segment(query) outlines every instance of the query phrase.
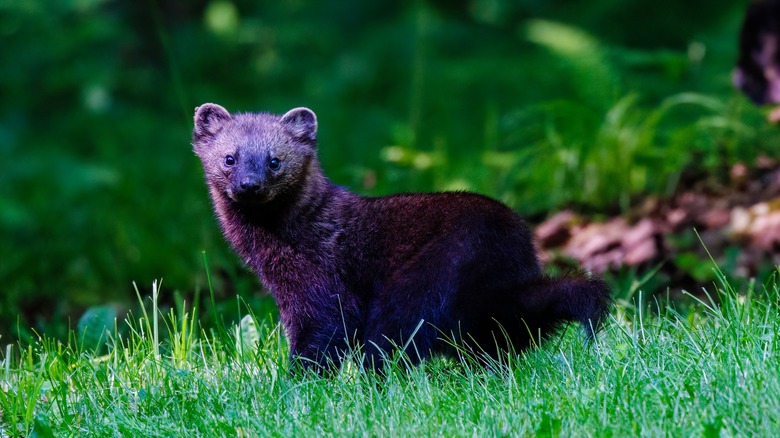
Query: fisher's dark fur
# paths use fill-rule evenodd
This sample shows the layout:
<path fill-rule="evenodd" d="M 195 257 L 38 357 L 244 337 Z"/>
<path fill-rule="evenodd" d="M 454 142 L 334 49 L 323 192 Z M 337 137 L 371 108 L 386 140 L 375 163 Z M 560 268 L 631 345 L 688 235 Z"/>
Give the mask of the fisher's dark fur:
<path fill-rule="evenodd" d="M 543 275 L 528 225 L 504 204 L 480 195 L 461 192 L 362 197 L 330 182 L 324 175 L 316 156 L 316 115 L 306 108 L 296 108 L 281 116 L 262 113 L 231 114 L 216 104 L 205 104 L 196 109 L 193 139 L 195 153 L 201 158 L 214 207 L 226 239 L 271 292 L 279 308 L 292 359 L 311 366 L 339 367 L 346 351 L 361 347 L 368 367 L 380 367 L 402 345 L 413 364 L 434 354 L 458 354 L 451 341 L 479 354 L 496 357 L 504 350 L 521 351 L 550 335 L 565 322 L 577 321 L 591 337 L 603 321 L 609 305 L 609 290 L 601 280 L 582 275 L 553 279 Z"/>

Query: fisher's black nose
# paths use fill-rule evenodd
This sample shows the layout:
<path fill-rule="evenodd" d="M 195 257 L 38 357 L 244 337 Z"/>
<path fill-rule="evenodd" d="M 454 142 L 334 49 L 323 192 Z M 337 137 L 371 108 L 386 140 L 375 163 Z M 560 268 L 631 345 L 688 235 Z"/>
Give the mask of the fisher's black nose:
<path fill-rule="evenodd" d="M 240 189 L 244 192 L 254 193 L 259 191 L 261 187 L 261 182 L 259 178 L 255 176 L 250 175 L 242 178 L 239 185 Z"/>

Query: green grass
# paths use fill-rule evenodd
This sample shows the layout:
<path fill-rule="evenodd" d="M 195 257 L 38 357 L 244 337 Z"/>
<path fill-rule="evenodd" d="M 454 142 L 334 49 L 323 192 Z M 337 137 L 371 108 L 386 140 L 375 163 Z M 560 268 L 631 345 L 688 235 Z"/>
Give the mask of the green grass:
<path fill-rule="evenodd" d="M 181 436 L 208 435 L 271 436 L 357 435 L 362 436 L 556 436 L 583 435 L 606 436 L 646 435 L 665 436 L 776 435 L 780 430 L 780 352 L 778 348 L 780 289 L 775 283 L 738 292 L 723 282 L 712 300 L 702 300 L 682 312 L 661 304 L 642 308 L 619 300 L 606 327 L 594 344 L 585 347 L 579 331 L 571 327 L 561 336 L 524 355 L 509 358 L 505 366 L 480 367 L 464 361 L 437 359 L 407 371 L 393 368 L 385 379 L 363 372 L 352 362 L 332 378 L 289 376 L 286 367 L 287 348 L 279 327 L 247 315 L 237 327 L 206 333 L 200 330 L 192 313 L 163 312 L 147 299 L 141 316 L 117 324 L 129 327 L 122 335 L 110 334 L 104 356 L 44 339 L 20 350 L 9 345 L 0 368 L 0 436 L 16 435 Z"/>

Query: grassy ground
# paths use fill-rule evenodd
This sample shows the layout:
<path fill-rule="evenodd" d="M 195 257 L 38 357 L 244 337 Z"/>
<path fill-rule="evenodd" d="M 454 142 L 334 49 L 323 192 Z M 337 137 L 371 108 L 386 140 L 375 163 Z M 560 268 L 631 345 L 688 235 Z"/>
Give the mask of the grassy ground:
<path fill-rule="evenodd" d="M 780 353 L 778 347 L 780 288 L 774 283 L 737 292 L 723 283 L 712 299 L 682 311 L 661 304 L 649 309 L 638 309 L 626 302 L 618 302 L 604 331 L 593 345 L 585 346 L 578 330 L 570 328 L 560 337 L 520 357 L 511 357 L 505 365 L 483 368 L 468 363 L 438 359 L 409 371 L 393 370 L 384 380 L 347 365 L 335 378 L 291 377 L 286 370 L 286 345 L 277 326 L 246 316 L 240 326 L 206 334 L 198 330 L 195 315 L 157 309 L 153 300 L 146 300 L 145 313 L 117 324 L 129 327 L 122 336 L 110 335 L 103 355 L 43 340 L 21 352 L 10 346 L 6 349 L 0 371 L 0 437 L 33 434 L 40 436 L 63 435 L 184 436 L 207 435 L 280 436 L 359 435 L 364 436 L 491 436 L 502 435 L 687 436 L 776 435 L 780 429 Z"/>

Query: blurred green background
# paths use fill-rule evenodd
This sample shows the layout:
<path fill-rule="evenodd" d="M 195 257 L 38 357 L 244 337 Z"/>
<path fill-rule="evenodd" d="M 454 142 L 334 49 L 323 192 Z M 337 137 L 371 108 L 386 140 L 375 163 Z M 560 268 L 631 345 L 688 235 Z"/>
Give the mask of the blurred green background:
<path fill-rule="evenodd" d="M 778 152 L 777 130 L 765 124 L 762 113 L 730 86 L 744 1 L 535 0 L 323 1 L 306 0 L 230 1 L 0 0 L 0 280 L 0 343 L 45 332 L 61 337 L 89 307 L 104 305 L 127 309 L 137 301 L 132 281 L 146 294 L 154 278 L 163 278 L 163 294 L 172 306 L 200 298 L 204 318 L 212 315 L 202 251 L 207 254 L 219 313 L 235 314 L 237 294 L 260 313 L 273 308 L 254 276 L 244 269 L 223 240 L 212 214 L 199 162 L 191 151 L 192 110 L 203 102 L 217 102 L 232 111 L 283 112 L 295 106 L 310 106 L 320 117 L 320 157 L 330 178 L 364 195 L 466 188 L 499 198 L 536 222 L 563 206 L 604 214 L 624 212 L 645 194 L 670 195 L 684 171 L 718 174 L 735 162 Z"/>

